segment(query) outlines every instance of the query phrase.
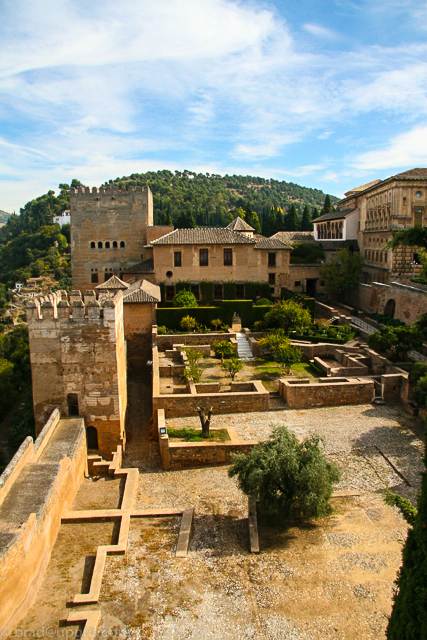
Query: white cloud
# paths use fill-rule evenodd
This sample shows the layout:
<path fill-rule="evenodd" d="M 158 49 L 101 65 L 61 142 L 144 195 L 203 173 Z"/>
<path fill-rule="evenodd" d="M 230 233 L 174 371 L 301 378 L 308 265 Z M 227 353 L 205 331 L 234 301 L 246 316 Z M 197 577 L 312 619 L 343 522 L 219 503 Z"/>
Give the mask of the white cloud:
<path fill-rule="evenodd" d="M 334 31 L 323 26 L 315 23 L 306 23 L 303 25 L 303 29 L 312 35 L 316 37 L 324 38 L 329 39 L 333 39 L 337 38 L 337 35 Z"/>
<path fill-rule="evenodd" d="M 394 137 L 382 148 L 361 154 L 354 159 L 352 164 L 355 168 L 367 171 L 372 170 L 394 169 L 404 167 L 409 168 L 427 166 L 427 126 L 417 126 L 410 130 Z"/>

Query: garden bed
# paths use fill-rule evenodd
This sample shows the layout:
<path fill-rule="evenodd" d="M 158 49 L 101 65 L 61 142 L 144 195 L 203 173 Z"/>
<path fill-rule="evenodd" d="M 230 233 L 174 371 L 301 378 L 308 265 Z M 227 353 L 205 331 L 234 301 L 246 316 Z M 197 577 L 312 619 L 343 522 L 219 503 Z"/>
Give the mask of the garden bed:
<path fill-rule="evenodd" d="M 176 442 L 224 442 L 232 440 L 227 429 L 211 429 L 208 438 L 203 438 L 201 429 L 197 429 L 192 427 L 182 427 L 184 428 L 176 429 L 172 428 L 168 430 L 169 439 Z"/>

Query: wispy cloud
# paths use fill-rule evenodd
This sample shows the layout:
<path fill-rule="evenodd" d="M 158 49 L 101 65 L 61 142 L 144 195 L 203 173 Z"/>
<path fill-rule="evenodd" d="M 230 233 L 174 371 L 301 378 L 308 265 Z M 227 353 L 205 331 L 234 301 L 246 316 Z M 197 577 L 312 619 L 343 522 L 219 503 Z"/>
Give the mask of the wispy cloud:
<path fill-rule="evenodd" d="M 374 43 L 341 50 L 342 33 L 328 20 L 327 28 L 314 17 L 312 22 L 291 24 L 266 5 L 225 0 L 169 0 L 155 1 L 71 0 L 20 0 L 2 4 L 0 76 L 0 152 L 0 168 L 8 178 L 1 186 L 0 208 L 16 207 L 28 183 L 28 174 L 39 177 L 41 189 L 48 179 L 66 181 L 71 174 L 87 182 L 99 176 L 99 182 L 119 174 L 157 167 L 216 166 L 216 172 L 226 172 L 238 162 L 246 173 L 256 167 L 261 176 L 276 161 L 276 172 L 287 167 L 294 177 L 321 175 L 331 181 L 344 174 L 342 167 L 346 153 L 353 171 L 377 170 L 384 161 L 388 167 L 392 157 L 410 165 L 424 157 L 403 129 L 423 132 L 427 118 L 427 45 L 408 41 L 381 46 Z M 365 118 L 376 114 L 395 123 L 395 138 L 380 151 L 373 150 Z M 417 8 L 417 0 L 406 0 L 407 10 Z M 366 9 L 373 12 L 377 3 L 366 0 Z M 326 48 L 333 39 L 335 50 L 322 49 L 321 40 Z M 320 43 L 313 51 L 311 35 Z M 332 146 L 345 137 L 347 145 Z M 400 12 L 397 2 L 389 11 Z M 405 153 L 405 145 L 410 145 L 412 153 Z"/>
<path fill-rule="evenodd" d="M 378 170 L 393 169 L 401 167 L 416 167 L 427 166 L 427 126 L 417 126 L 410 130 L 394 137 L 382 148 L 374 150 L 361 154 L 355 158 L 352 164 L 356 169 L 367 170 Z"/>

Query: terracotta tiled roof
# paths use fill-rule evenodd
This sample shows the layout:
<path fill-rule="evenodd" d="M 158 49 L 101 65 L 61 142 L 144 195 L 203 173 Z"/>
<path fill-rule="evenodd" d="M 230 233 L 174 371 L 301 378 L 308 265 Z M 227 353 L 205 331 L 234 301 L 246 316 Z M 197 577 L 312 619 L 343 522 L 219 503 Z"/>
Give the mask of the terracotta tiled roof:
<path fill-rule="evenodd" d="M 123 296 L 123 302 L 126 303 L 151 302 L 160 302 L 161 298 L 160 287 L 146 280 L 142 280 L 135 283 L 129 287 L 128 291 L 125 292 Z"/>
<path fill-rule="evenodd" d="M 254 228 L 252 227 L 247 223 L 239 216 L 237 216 L 226 228 L 231 230 L 238 231 L 254 231 Z"/>
<path fill-rule="evenodd" d="M 315 243 L 314 235 L 314 231 L 282 231 L 275 233 L 272 237 L 280 240 L 286 244 L 301 243 Z"/>
<path fill-rule="evenodd" d="M 344 209 L 333 212 L 327 213 L 313 220 L 313 224 L 330 220 L 334 220 L 341 219 L 345 218 L 357 210 L 358 209 Z"/>
<path fill-rule="evenodd" d="M 427 168 L 415 168 L 395 175 L 389 179 L 427 179 Z"/>
<path fill-rule="evenodd" d="M 122 270 L 124 274 L 125 273 L 130 274 L 135 273 L 137 274 L 154 273 L 154 261 L 152 257 L 132 266 L 126 268 Z"/>
<path fill-rule="evenodd" d="M 120 280 L 117 276 L 113 275 L 109 280 L 101 284 L 97 285 L 96 290 L 105 290 L 109 291 L 118 290 L 127 290 L 131 286 L 127 283 Z"/>
<path fill-rule="evenodd" d="M 177 229 L 170 233 L 158 239 L 151 242 L 149 246 L 164 245 L 177 245 L 194 244 L 198 245 L 221 244 L 255 244 L 255 239 L 249 237 L 239 232 L 226 228 L 198 228 L 194 229 Z"/>
<path fill-rule="evenodd" d="M 265 238 L 258 240 L 255 249 L 286 249 L 290 250 L 292 248 L 277 238 L 272 237 L 270 238 Z"/>
<path fill-rule="evenodd" d="M 377 179 L 373 181 L 352 189 L 345 193 L 345 196 L 350 196 L 354 194 L 354 193 L 358 193 L 370 187 L 380 183 L 383 180 Z"/>

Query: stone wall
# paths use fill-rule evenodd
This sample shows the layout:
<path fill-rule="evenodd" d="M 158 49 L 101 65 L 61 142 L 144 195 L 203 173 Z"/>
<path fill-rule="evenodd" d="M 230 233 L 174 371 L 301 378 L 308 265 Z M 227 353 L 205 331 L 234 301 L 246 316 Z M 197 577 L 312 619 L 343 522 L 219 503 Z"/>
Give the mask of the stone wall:
<path fill-rule="evenodd" d="M 30 301 L 27 306 L 27 312 L 36 432 L 39 433 L 47 418 L 56 406 L 60 408 L 62 415 L 69 415 L 73 398 L 77 400 L 76 412 L 85 418 L 87 427 L 92 426 L 97 428 L 99 451 L 109 459 L 119 445 L 125 445 L 125 419 L 127 404 L 126 354 L 124 338 L 122 293 L 118 292 L 112 299 L 106 299 L 100 304 L 94 295 L 86 294 L 83 303 L 80 293 L 73 291 L 70 295 L 70 302 L 59 292 L 39 301 Z"/>
<path fill-rule="evenodd" d="M 151 191 L 147 188 L 122 191 L 117 188 L 87 188 L 70 189 L 71 230 L 71 255 L 73 288 L 83 290 L 90 289 L 104 281 L 105 272 L 118 275 L 127 267 L 137 264 L 145 257 L 147 238 L 146 228 L 153 225 L 153 207 Z M 98 283 L 92 280 L 93 274 L 98 274 Z"/>
<path fill-rule="evenodd" d="M 128 303 L 123 305 L 124 313 L 124 329 L 127 348 L 127 365 L 129 374 L 136 375 L 150 375 L 151 368 L 146 362 L 151 360 L 151 336 L 152 326 L 156 321 L 156 305 L 151 303 Z"/>
<path fill-rule="evenodd" d="M 374 397 L 374 382 L 368 379 L 320 378 L 318 383 L 310 383 L 308 379 L 292 380 L 279 379 L 279 392 L 282 397 L 290 409 L 306 409 L 325 406 L 335 406 L 357 404 L 366 404 L 371 403 Z"/>
<path fill-rule="evenodd" d="M 62 516 L 70 507 L 86 472 L 86 458 L 87 454 L 84 421 L 80 418 L 61 420 L 57 409 L 51 419 L 34 443 L 28 437 L 0 477 L 0 629 L 10 628 L 17 624 L 33 603 L 47 567 L 60 525 Z"/>
<path fill-rule="evenodd" d="M 231 441 L 217 443 L 213 442 L 199 443 L 178 442 L 174 443 L 169 440 L 167 433 L 160 434 L 160 429 L 165 427 L 165 413 L 163 409 L 157 411 L 157 417 L 159 444 L 162 466 L 163 470 L 169 470 L 207 465 L 230 464 L 232 453 L 248 453 L 257 442 L 255 441 L 248 441 L 240 442 L 232 438 Z"/>
<path fill-rule="evenodd" d="M 386 305 L 393 301 L 395 309 L 394 313 L 394 317 L 406 323 L 411 324 L 415 322 L 421 313 L 427 313 L 427 298 L 426 291 L 415 284 L 411 286 L 393 282 L 388 285 L 373 282 L 371 285 L 360 284 L 349 292 L 349 298 L 352 305 L 367 312 L 383 314 L 386 310 Z"/>

